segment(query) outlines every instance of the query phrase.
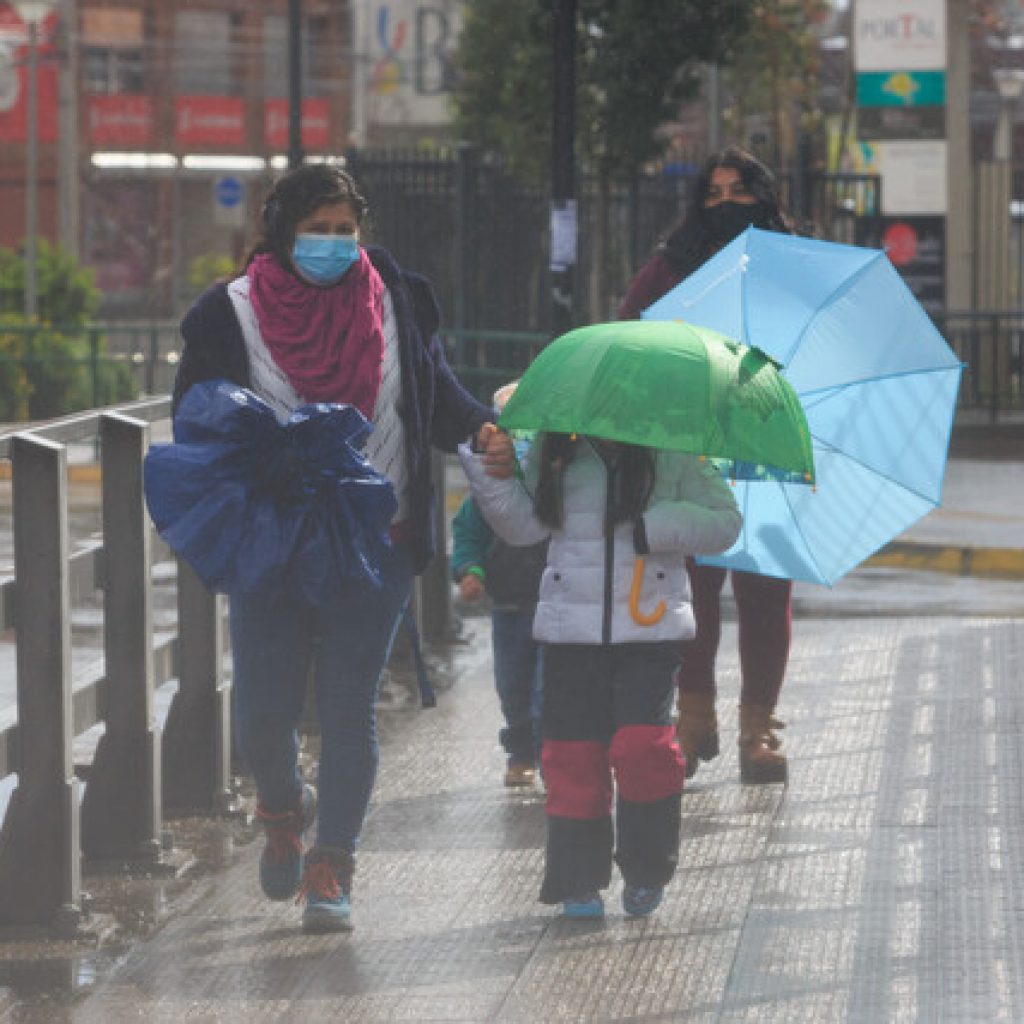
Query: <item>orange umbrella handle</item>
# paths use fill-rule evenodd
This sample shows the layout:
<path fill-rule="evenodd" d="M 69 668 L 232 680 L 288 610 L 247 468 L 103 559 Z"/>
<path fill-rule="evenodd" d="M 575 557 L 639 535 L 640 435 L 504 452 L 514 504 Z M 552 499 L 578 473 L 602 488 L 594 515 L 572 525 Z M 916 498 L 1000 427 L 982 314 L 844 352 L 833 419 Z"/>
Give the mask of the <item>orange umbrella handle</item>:
<path fill-rule="evenodd" d="M 667 609 L 664 600 L 660 600 L 653 612 L 646 614 L 639 611 L 639 599 L 645 565 L 645 561 L 642 557 L 638 557 L 635 562 L 634 571 L 629 600 L 629 609 L 631 617 L 639 626 L 653 626 L 662 619 Z"/>

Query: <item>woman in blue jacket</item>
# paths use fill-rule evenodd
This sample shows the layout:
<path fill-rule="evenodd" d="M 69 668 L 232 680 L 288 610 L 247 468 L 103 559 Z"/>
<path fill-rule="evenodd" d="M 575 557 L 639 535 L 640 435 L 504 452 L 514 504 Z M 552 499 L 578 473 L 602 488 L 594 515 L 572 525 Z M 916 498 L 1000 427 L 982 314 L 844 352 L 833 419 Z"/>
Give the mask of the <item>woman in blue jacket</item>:
<path fill-rule="evenodd" d="M 348 174 L 327 164 L 296 168 L 277 181 L 263 206 L 258 238 L 242 275 L 201 295 L 181 322 L 184 347 L 173 396 L 175 409 L 188 388 L 200 380 L 221 378 L 251 389 L 283 418 L 307 402 L 347 403 L 357 407 L 374 426 L 363 454 L 394 489 L 398 508 L 390 528 L 392 544 L 379 568 L 381 587 L 353 581 L 335 601 L 319 608 L 278 592 L 232 594 L 230 611 L 238 744 L 257 785 L 257 815 L 268 837 L 260 862 L 260 885 L 271 900 L 304 896 L 303 928 L 309 932 L 349 930 L 352 926 L 350 898 L 356 846 L 368 806 L 378 761 L 375 706 L 378 682 L 415 575 L 423 571 L 433 553 L 435 505 L 430 473 L 430 445 L 449 451 L 468 438 L 481 448 L 493 430 L 490 410 L 464 391 L 447 366 L 439 336 L 439 308 L 428 281 L 399 267 L 385 250 L 359 244 L 366 203 Z M 318 796 L 303 780 L 298 767 L 298 728 L 309 674 L 314 679 L 321 736 Z M 302 833 L 317 821 L 316 845 L 304 854 Z"/>

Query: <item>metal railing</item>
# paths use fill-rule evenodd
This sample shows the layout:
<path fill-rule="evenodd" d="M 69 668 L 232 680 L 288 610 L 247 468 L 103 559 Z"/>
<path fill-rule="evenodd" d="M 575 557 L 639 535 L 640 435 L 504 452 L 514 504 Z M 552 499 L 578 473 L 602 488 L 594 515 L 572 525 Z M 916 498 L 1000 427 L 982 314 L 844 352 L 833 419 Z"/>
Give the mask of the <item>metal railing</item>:
<path fill-rule="evenodd" d="M 0 936 L 24 926 L 47 926 L 72 934 L 82 918 L 81 862 L 132 862 L 153 870 L 168 856 L 163 847 L 165 812 L 223 812 L 233 801 L 229 678 L 225 675 L 225 600 L 207 590 L 191 568 L 175 556 L 155 533 L 144 504 L 143 469 L 153 427 L 167 427 L 171 401 L 165 396 L 89 412 L 0 435 L 0 466 L 10 463 L 14 575 L 0 579 L 0 630 L 15 634 L 16 709 L 0 708 L 0 781 L 18 779 L 0 829 Z M 69 523 L 69 451 L 81 452 L 84 444 L 87 460 L 98 449 L 102 537 L 71 550 Z M 427 644 L 450 640 L 450 591 L 446 558 L 438 558 L 419 580 L 411 601 Z M 72 678 L 72 610 L 100 593 L 102 602 L 102 656 Z M 392 652 L 388 675 L 411 693 L 418 645 L 407 637 Z M 154 628 L 154 593 L 159 579 L 164 587 L 172 577 L 176 588 L 174 624 Z M 99 724 L 103 733 L 88 765 L 75 764 L 74 741 Z M 162 727 L 155 709 L 155 690 L 176 680 L 177 687 Z M 444 458 L 434 458 L 435 488 L 444 492 Z M 444 551 L 444 520 L 439 518 L 439 548 Z"/>
<path fill-rule="evenodd" d="M 994 422 L 1024 413 L 1024 311 L 1002 311 L 944 312 L 933 314 L 937 326 L 966 366 L 958 402 L 959 411 L 976 413 Z M 96 395 L 102 391 L 95 378 L 104 366 L 120 365 L 130 367 L 138 394 L 168 394 L 179 362 L 181 341 L 176 322 L 158 321 L 126 324 L 92 324 L 79 330 L 89 345 L 87 357 L 66 361 L 91 377 L 87 394 Z M 543 332 L 507 331 L 480 329 L 445 329 L 444 334 L 450 361 L 459 379 L 482 400 L 488 401 L 496 387 L 520 375 L 551 336 Z M 0 366 L 13 362 L 25 368 L 46 360 L 42 352 L 19 359 L 0 353 Z M 2 330 L 9 332 L 29 332 L 39 329 L 7 325 Z"/>
<path fill-rule="evenodd" d="M 934 316 L 937 326 L 964 364 L 965 370 L 958 399 L 958 410 L 980 413 L 992 423 L 1019 418 L 1024 409 L 1024 310 L 1012 311 L 945 312 Z"/>
<path fill-rule="evenodd" d="M 169 416 L 169 400 L 162 398 L 79 415 L 42 427 L 0 437 L 0 458 L 10 462 L 13 488 L 14 577 L 0 581 L 0 625 L 16 634 L 17 717 L 0 726 L 0 779 L 17 772 L 17 783 L 0 830 L 0 926 L 53 925 L 73 931 L 82 916 L 81 858 L 154 864 L 162 858 L 163 808 L 218 810 L 230 800 L 229 691 L 222 669 L 222 613 L 219 604 L 184 563 L 177 570 L 177 631 L 154 636 L 152 609 L 152 569 L 155 554 L 162 560 L 172 557 L 153 536 L 143 497 L 143 463 L 152 422 Z M 103 541 L 69 553 L 68 444 L 98 441 L 100 453 Z M 71 671 L 71 610 L 73 597 L 97 589 L 103 594 L 103 658 L 96 671 L 73 683 Z M 101 721 L 105 725 L 82 794 L 73 759 L 73 738 Z M 176 678 L 179 686 L 162 731 L 155 721 L 154 688 Z"/>

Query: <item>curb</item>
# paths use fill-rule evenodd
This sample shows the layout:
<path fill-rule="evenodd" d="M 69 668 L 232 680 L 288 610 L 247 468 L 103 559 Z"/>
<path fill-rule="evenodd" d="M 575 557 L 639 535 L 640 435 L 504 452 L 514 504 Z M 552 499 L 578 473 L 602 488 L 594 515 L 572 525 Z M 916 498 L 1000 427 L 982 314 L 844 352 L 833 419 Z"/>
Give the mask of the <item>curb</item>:
<path fill-rule="evenodd" d="M 100 463 L 82 463 L 68 466 L 67 478 L 69 483 L 99 484 L 102 479 Z M 12 477 L 12 470 L 10 461 L 1 461 L 0 466 L 0 481 L 10 481 Z"/>
<path fill-rule="evenodd" d="M 1024 579 L 1024 549 L 984 547 L 923 543 L 910 541 L 895 541 L 888 544 L 863 564 L 867 566 L 912 569 L 964 576 L 998 579 Z"/>

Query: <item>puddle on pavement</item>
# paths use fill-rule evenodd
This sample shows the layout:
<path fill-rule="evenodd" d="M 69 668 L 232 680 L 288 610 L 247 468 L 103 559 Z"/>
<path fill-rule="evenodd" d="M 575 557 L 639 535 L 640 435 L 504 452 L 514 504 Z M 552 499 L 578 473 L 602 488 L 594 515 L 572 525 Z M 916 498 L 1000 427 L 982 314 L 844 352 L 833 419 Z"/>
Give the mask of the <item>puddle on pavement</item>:
<path fill-rule="evenodd" d="M 187 850 L 190 868 L 178 876 L 149 875 L 126 866 L 87 866 L 82 880 L 83 902 L 89 911 L 82 923 L 82 937 L 73 940 L 38 938 L 0 942 L 0 1017 L 8 1005 L 35 1006 L 83 995 L 127 958 L 134 946 L 153 934 L 174 914 L 203 895 L 202 880 L 231 868 L 244 848 L 256 838 L 257 830 L 248 816 L 217 818 L 190 817 L 167 822 L 175 842 L 169 860 Z"/>
<path fill-rule="evenodd" d="M 0 961 L 0 1007 L 4 996 L 21 1001 L 63 995 L 83 993 L 93 986 L 102 973 L 110 969 L 125 955 L 123 951 L 117 955 L 108 951 L 81 955 L 61 956 L 55 953 L 30 960 Z"/>

